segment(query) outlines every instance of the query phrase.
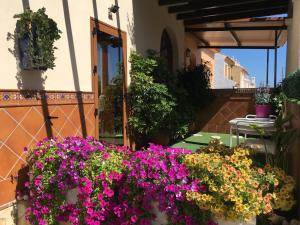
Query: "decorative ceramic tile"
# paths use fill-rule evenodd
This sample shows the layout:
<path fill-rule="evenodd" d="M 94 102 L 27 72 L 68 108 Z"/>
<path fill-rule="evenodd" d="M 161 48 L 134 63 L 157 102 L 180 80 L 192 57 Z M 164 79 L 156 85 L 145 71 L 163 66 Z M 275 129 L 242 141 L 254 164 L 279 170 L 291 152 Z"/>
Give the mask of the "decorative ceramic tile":
<path fill-rule="evenodd" d="M 0 206 L 10 201 L 14 200 L 16 189 L 16 181 L 15 179 L 18 175 L 21 168 L 26 165 L 26 156 L 23 150 L 24 147 L 32 147 L 37 142 L 48 136 L 55 137 L 61 139 L 67 136 L 94 136 L 95 132 L 94 101 L 93 93 L 53 92 L 35 92 L 29 91 L 25 92 L 9 91 L 0 92 L 0 122 L 1 126 L 0 133 L 0 159 L 5 159 L 5 163 L 0 164 L 0 190 L 6 190 L 4 194 L 0 191 Z M 47 104 L 43 101 L 47 99 Z M 17 105 L 17 107 L 12 107 L 12 105 Z M 48 119 L 51 115 L 51 120 Z M 82 102 L 84 104 L 77 104 Z"/>
<path fill-rule="evenodd" d="M 23 91 L 1 91 L 0 89 L 0 108 L 2 104 L 3 105 L 7 106 L 12 105 L 21 105 L 25 103 L 28 104 L 43 104 L 48 103 L 46 104 L 59 103 L 78 103 L 76 102 L 85 103 L 92 103 L 94 100 L 94 94 L 91 92 L 63 92 L 31 91 L 27 90 Z"/>

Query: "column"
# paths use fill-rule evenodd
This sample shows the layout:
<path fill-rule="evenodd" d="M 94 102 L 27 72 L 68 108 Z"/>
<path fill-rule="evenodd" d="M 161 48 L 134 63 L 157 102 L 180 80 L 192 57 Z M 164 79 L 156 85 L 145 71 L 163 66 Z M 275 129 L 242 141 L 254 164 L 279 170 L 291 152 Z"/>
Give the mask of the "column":
<path fill-rule="evenodd" d="M 290 0 L 293 5 L 292 13 L 291 17 L 287 21 L 288 28 L 287 49 L 287 58 L 286 73 L 287 75 L 295 71 L 300 68 L 300 0 Z"/>

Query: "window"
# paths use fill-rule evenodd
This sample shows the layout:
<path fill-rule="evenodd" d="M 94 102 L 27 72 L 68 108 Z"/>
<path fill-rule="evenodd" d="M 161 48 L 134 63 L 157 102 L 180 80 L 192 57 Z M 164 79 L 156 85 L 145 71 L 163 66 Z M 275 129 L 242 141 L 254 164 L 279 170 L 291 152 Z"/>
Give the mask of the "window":
<path fill-rule="evenodd" d="M 225 71 L 224 75 L 225 73 L 225 78 L 231 80 L 233 80 L 232 73 L 232 67 L 226 63 L 225 64 L 224 73 Z"/>
<path fill-rule="evenodd" d="M 161 40 L 160 53 L 161 57 L 163 57 L 165 59 L 169 70 L 172 71 L 173 69 L 173 49 L 171 40 L 169 35 L 165 29 L 162 34 Z"/>

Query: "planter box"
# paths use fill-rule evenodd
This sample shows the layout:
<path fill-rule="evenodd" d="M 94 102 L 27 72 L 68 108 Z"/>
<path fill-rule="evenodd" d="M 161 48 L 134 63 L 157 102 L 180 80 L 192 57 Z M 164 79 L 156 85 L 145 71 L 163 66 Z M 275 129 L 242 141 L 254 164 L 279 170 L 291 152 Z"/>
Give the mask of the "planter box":
<path fill-rule="evenodd" d="M 168 215 L 167 217 L 166 213 L 161 213 L 158 208 L 158 202 L 152 202 L 153 211 L 154 212 L 152 213 L 156 215 L 156 219 L 152 222 L 152 225 L 165 225 L 169 224 L 168 219 Z M 78 193 L 78 189 L 76 188 L 75 188 L 68 191 L 66 197 L 68 203 L 75 204 L 78 200 L 78 196 L 77 198 Z M 71 225 L 71 223 L 67 222 L 59 222 L 59 225 Z"/>
<path fill-rule="evenodd" d="M 153 208 L 153 214 L 155 214 L 156 218 L 152 223 L 152 225 L 165 225 L 169 224 L 168 219 L 168 215 L 167 217 L 166 213 L 161 213 L 158 208 L 158 202 L 152 202 L 152 204 L 151 204 Z"/>
<path fill-rule="evenodd" d="M 256 225 L 256 218 L 254 218 L 251 220 L 247 222 L 242 221 L 238 221 L 226 220 L 222 218 L 220 218 L 214 217 L 213 220 L 217 223 L 219 224 L 217 225 Z"/>

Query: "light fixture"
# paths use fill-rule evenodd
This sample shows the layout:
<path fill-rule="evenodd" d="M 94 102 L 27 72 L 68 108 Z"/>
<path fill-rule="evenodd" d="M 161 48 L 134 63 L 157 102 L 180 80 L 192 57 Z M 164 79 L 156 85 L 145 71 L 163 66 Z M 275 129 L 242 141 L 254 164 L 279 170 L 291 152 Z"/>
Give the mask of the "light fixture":
<path fill-rule="evenodd" d="M 109 8 L 109 12 L 112 13 L 117 13 L 118 12 L 120 7 L 117 5 L 113 5 Z"/>
<path fill-rule="evenodd" d="M 120 7 L 117 5 L 113 5 L 109 8 L 107 9 L 109 10 L 108 15 L 109 19 L 113 20 L 111 19 L 113 19 L 113 14 L 117 13 L 118 12 Z"/>
<path fill-rule="evenodd" d="M 192 53 L 190 48 L 187 48 L 185 51 L 185 55 L 188 59 L 189 58 L 191 57 L 191 53 Z"/>

